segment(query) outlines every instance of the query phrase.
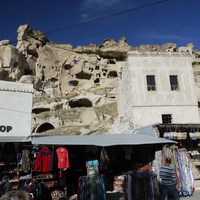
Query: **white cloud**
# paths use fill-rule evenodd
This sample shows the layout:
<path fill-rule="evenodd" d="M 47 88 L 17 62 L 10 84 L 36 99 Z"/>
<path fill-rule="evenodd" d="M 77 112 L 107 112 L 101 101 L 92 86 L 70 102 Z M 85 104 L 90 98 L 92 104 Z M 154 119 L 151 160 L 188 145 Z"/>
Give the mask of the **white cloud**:
<path fill-rule="evenodd" d="M 81 14 L 82 19 L 83 18 L 87 18 L 88 16 L 88 14 Z"/>
<path fill-rule="evenodd" d="M 163 33 L 162 35 L 162 33 L 152 32 L 145 32 L 144 36 L 143 34 L 139 35 L 144 38 L 144 37 L 148 38 L 157 39 L 172 40 L 182 41 L 186 41 L 191 40 L 191 37 L 176 35 L 175 34 L 173 35 Z"/>
<path fill-rule="evenodd" d="M 84 18 L 87 17 L 92 14 L 97 12 L 110 10 L 117 5 L 118 5 L 124 1 L 125 0 L 84 0 L 82 3 L 81 12 L 82 12 L 81 16 Z"/>
<path fill-rule="evenodd" d="M 107 8 L 116 4 L 118 4 L 122 2 L 124 0 L 84 0 L 82 4 L 82 8 L 83 12 L 85 10 L 95 9 L 93 8 L 100 10 L 107 9 Z"/>

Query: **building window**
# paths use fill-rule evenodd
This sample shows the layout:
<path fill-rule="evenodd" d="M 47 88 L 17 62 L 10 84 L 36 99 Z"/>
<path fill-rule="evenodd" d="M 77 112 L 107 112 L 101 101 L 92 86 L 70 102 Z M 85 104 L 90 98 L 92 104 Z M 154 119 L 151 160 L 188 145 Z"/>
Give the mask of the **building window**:
<path fill-rule="evenodd" d="M 163 114 L 162 117 L 162 123 L 164 124 L 168 124 L 172 123 L 172 115 L 170 114 Z"/>
<path fill-rule="evenodd" d="M 153 75 L 148 75 L 146 76 L 147 84 L 147 90 L 150 91 L 155 91 L 156 89 L 155 80 L 155 76 Z"/>
<path fill-rule="evenodd" d="M 170 75 L 170 83 L 172 92 L 174 90 L 179 90 L 178 83 L 178 77 L 175 75 Z"/>

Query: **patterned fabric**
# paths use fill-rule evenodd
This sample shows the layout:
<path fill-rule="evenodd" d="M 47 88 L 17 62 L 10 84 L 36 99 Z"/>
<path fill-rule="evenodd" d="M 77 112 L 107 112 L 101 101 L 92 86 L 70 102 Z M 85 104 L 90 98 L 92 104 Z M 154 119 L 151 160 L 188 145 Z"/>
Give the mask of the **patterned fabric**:
<path fill-rule="evenodd" d="M 78 192 L 77 196 L 77 200 L 106 200 L 106 193 L 104 181 L 104 176 L 102 175 L 96 175 L 98 176 L 90 177 L 85 177 L 87 176 L 81 177 L 79 179 Z"/>
<path fill-rule="evenodd" d="M 157 174 L 157 178 L 158 182 L 162 182 L 161 181 L 159 174 L 160 169 L 162 161 L 162 151 L 160 150 L 158 151 L 156 151 L 155 154 L 155 160 L 153 162 L 152 168 L 155 173 Z"/>
<path fill-rule="evenodd" d="M 23 150 L 22 151 L 21 165 L 20 170 L 21 171 L 25 173 L 28 173 L 30 170 L 30 166 L 31 162 L 30 157 L 30 151 L 26 149 L 25 149 Z"/>
<path fill-rule="evenodd" d="M 194 186 L 194 177 L 192 172 L 192 168 L 189 156 L 186 150 L 182 150 L 178 152 L 179 154 L 180 160 L 179 158 L 179 163 L 181 174 L 180 172 L 181 177 L 181 181 L 182 185 L 181 189 L 182 191 L 182 195 L 185 196 L 192 195 Z"/>
<path fill-rule="evenodd" d="M 175 149 L 173 149 L 172 159 L 174 162 L 173 168 L 175 169 L 175 173 L 177 178 L 177 184 L 180 189 L 182 187 L 181 182 L 180 168 L 178 162 L 179 158 L 178 160 L 178 151 L 179 153 L 178 148 Z"/>
<path fill-rule="evenodd" d="M 156 174 L 154 173 L 150 170 L 138 170 L 136 171 L 131 171 L 126 177 L 126 200 L 134 200 L 143 199 L 154 200 L 158 199 L 159 193 L 159 191 L 158 182 L 156 178 Z"/>

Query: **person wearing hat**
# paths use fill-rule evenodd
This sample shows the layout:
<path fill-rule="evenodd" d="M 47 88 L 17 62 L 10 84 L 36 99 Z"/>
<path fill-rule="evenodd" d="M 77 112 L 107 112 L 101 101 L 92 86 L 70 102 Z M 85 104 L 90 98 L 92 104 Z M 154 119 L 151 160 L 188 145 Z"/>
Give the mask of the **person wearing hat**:
<path fill-rule="evenodd" d="M 176 189 L 177 178 L 175 174 L 175 173 L 174 169 L 170 167 L 171 163 L 171 159 L 170 158 L 166 158 L 166 164 L 161 166 L 159 174 L 161 179 L 161 183 L 162 189 L 161 194 L 159 200 L 165 200 L 165 199 L 169 193 L 170 194 L 173 196 L 174 200 L 178 200 L 180 199 L 177 188 Z"/>
<path fill-rule="evenodd" d="M 28 193 L 26 191 L 18 190 L 11 190 L 13 191 L 9 191 L 0 198 L 0 200 L 31 200 L 31 198 L 30 198 Z"/>

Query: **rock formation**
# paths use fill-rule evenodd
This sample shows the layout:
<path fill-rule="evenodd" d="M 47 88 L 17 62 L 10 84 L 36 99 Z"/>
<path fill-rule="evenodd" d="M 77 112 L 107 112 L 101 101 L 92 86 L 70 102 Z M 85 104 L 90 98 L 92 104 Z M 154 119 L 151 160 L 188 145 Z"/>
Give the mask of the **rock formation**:
<path fill-rule="evenodd" d="M 157 45 L 141 45 L 137 47 L 132 47 L 127 44 L 125 36 L 117 42 L 112 39 L 105 39 L 101 45 L 90 44 L 89 46 L 79 46 L 74 48 L 69 44 L 57 44 L 49 41 L 47 37 L 40 31 L 34 31 L 27 24 L 19 27 L 17 31 L 18 34 L 16 47 L 12 46 L 9 40 L 0 41 L 0 80 L 28 83 L 32 83 L 35 89 L 33 102 L 32 121 L 32 134 L 46 135 L 87 134 L 95 134 L 116 133 L 116 130 L 120 130 L 120 124 L 117 119 L 117 84 L 125 62 L 127 52 L 131 49 L 142 51 L 166 51 L 171 52 L 178 51 L 192 54 L 195 79 L 198 89 L 200 86 L 200 78 L 199 61 L 200 55 L 198 51 L 194 51 L 194 45 L 190 43 L 187 47 L 181 47 L 176 50 L 176 44 L 172 43 L 167 43 L 161 46 Z M 200 88 L 197 96 L 200 96 Z M 129 125 L 124 122 L 127 128 Z"/>

